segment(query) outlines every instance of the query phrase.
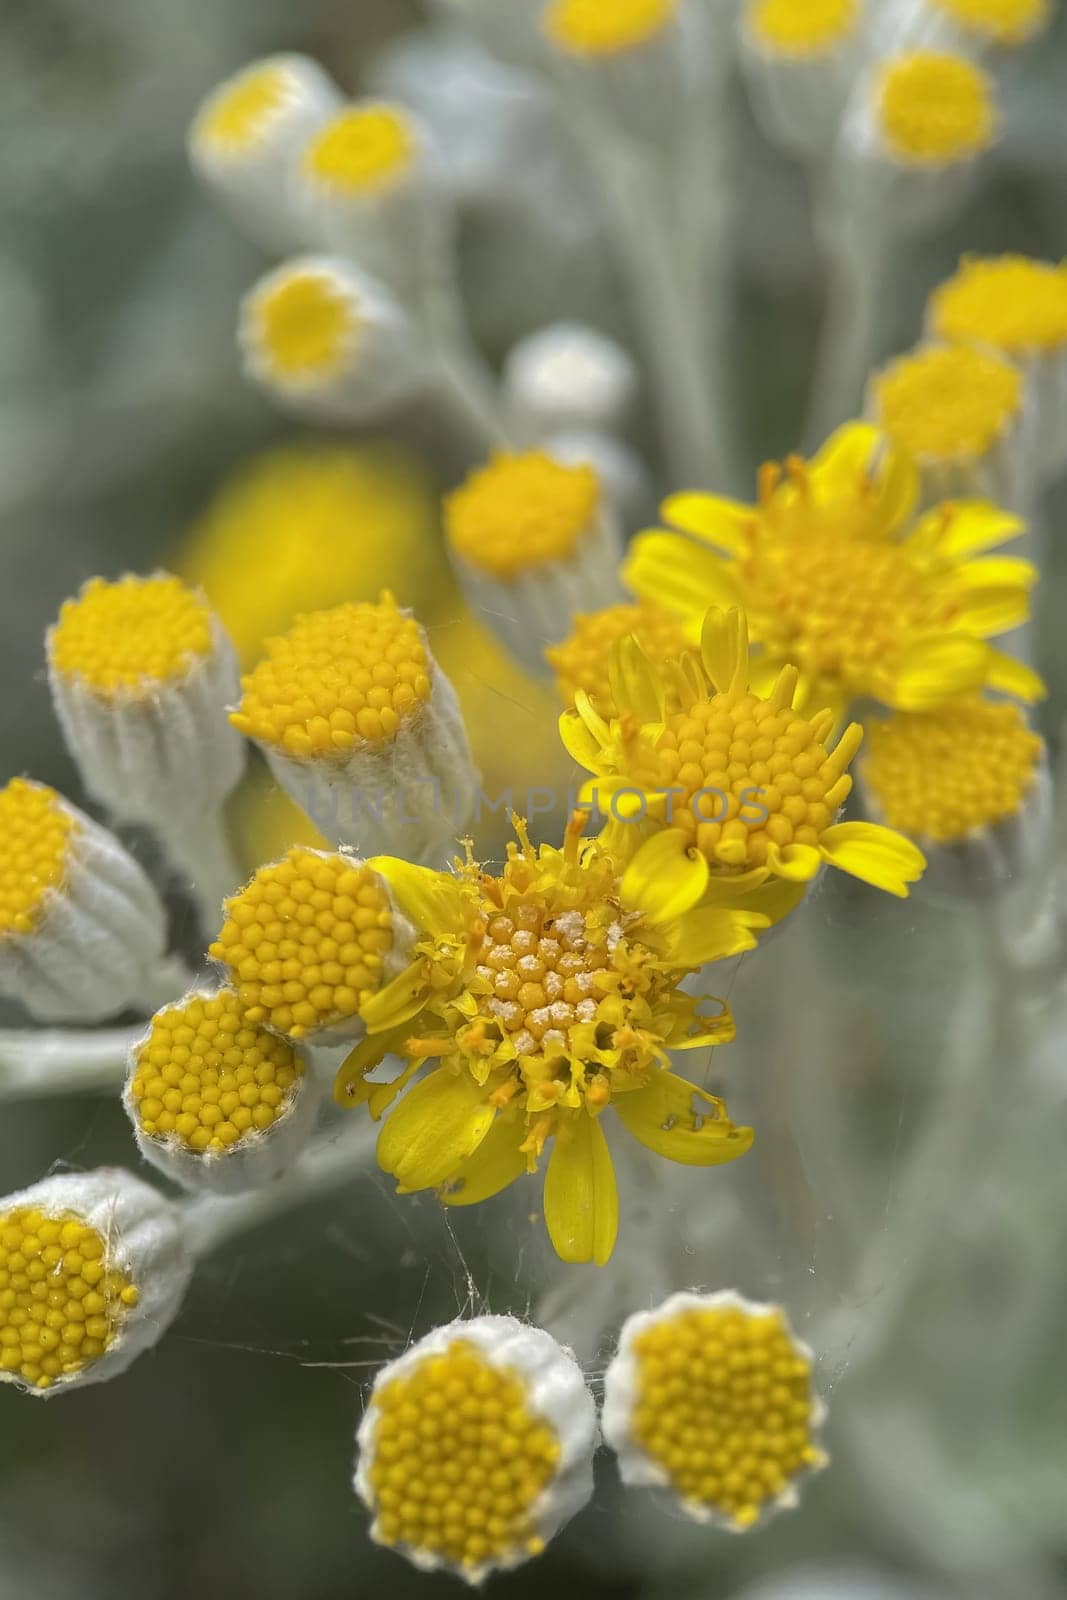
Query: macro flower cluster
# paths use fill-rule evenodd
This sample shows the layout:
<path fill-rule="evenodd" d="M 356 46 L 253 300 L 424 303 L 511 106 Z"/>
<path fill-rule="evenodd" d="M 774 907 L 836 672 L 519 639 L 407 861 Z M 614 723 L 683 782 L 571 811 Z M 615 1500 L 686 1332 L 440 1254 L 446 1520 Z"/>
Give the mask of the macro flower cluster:
<path fill-rule="evenodd" d="M 30 1014 L 0 1050 L 0 1077 L 44 1095 L 81 1080 L 122 1099 L 148 1178 L 120 1169 L 52 1175 L 0 1202 L 0 1377 L 41 1398 L 114 1376 L 167 1332 L 198 1261 L 225 1238 L 375 1167 L 409 1209 L 420 1194 L 521 1227 L 559 1285 L 635 1262 L 626 1316 L 600 1317 L 614 1354 L 596 1369 L 527 1314 L 465 1316 L 414 1341 L 373 1378 L 359 1429 L 355 1483 L 377 1542 L 473 1582 L 534 1557 L 593 1496 L 592 1457 L 602 1441 L 623 1477 L 700 1522 L 742 1533 L 797 1502 L 800 1483 L 826 1463 L 814 1355 L 782 1309 L 675 1262 L 669 1295 L 641 1301 L 657 1238 L 631 1216 L 642 1205 L 697 1214 L 744 1194 L 739 1174 L 769 1131 L 730 1110 L 746 1091 L 728 1050 L 761 1023 L 731 991 L 741 961 L 758 972 L 772 938 L 801 952 L 832 867 L 865 895 L 1000 908 L 1048 853 L 1052 781 L 1033 710 L 1045 693 L 1030 606 L 1045 556 L 1038 497 L 1067 459 L 1067 267 L 1016 256 L 967 257 L 931 297 L 917 347 L 874 372 L 878 280 L 899 238 L 931 231 L 960 204 L 1001 132 L 1000 72 L 1048 19 L 1040 0 L 837 0 L 439 0 L 441 56 L 429 74 L 395 62 L 396 93 L 349 99 L 319 63 L 295 53 L 255 61 L 211 91 L 191 122 L 188 154 L 205 187 L 269 260 L 235 313 L 238 356 L 251 383 L 288 415 L 343 432 L 422 406 L 465 461 L 421 547 L 361 525 L 362 466 L 343 443 L 291 447 L 234 486 L 197 533 L 195 571 L 101 574 L 63 601 L 42 649 L 57 720 L 81 781 L 77 804 L 27 775 L 0 788 L 0 988 Z M 731 292 L 721 221 L 730 197 L 714 153 L 734 64 L 762 130 L 806 171 L 831 281 L 807 447 L 763 466 L 745 498 L 722 356 Z M 534 330 L 493 367 L 472 336 L 457 242 L 470 197 L 507 187 L 511 112 L 526 101 L 568 141 L 629 300 L 635 352 L 573 321 Z M 462 677 L 445 670 L 417 569 L 436 563 L 454 611 L 492 636 L 515 683 L 539 695 L 555 767 L 575 783 L 575 807 L 513 817 L 502 861 L 480 834 L 483 745 Z M 244 874 L 229 805 L 249 760 L 311 823 Z M 461 107 L 434 96 L 452 51 L 473 80 Z M 660 438 L 638 455 L 629 421 L 640 385 Z M 317 545 L 344 546 L 339 588 L 319 586 Z M 197 933 L 179 950 L 175 898 L 195 911 Z M 131 826 L 155 836 L 155 876 L 142 865 Z M 521 761 L 519 727 L 495 770 Z"/>

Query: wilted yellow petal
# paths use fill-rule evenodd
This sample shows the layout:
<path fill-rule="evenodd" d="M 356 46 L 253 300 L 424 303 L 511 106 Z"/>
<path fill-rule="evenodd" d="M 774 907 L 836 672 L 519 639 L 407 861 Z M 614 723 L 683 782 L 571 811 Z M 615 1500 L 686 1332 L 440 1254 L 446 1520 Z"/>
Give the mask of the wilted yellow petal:
<path fill-rule="evenodd" d="M 684 1165 L 705 1166 L 724 1164 L 744 1154 L 752 1145 L 754 1134 L 751 1128 L 735 1126 L 728 1117 L 724 1103 L 671 1072 L 654 1072 L 647 1087 L 615 1097 L 612 1104 L 620 1120 L 635 1139 L 656 1154 Z"/>

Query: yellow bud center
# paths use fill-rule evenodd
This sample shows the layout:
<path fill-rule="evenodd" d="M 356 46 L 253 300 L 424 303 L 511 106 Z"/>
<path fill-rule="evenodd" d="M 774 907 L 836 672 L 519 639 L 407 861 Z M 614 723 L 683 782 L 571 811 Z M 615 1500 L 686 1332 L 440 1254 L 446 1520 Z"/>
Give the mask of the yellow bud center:
<path fill-rule="evenodd" d="M 859 742 L 858 731 L 851 731 L 831 755 L 825 743 L 832 719 L 826 715 L 813 722 L 784 705 L 747 695 L 718 694 L 670 716 L 655 748 L 659 769 L 655 787 L 680 791 L 674 795 L 672 826 L 682 829 L 712 865 L 743 870 L 765 865 L 771 843 L 781 848 L 793 844 L 817 846 L 822 832 L 830 826 L 852 787 L 845 769 Z"/>
<path fill-rule="evenodd" d="M 339 853 L 326 855 L 296 846 L 282 861 L 259 868 L 247 886 L 225 903 L 225 922 L 209 954 L 224 966 L 237 992 L 248 1026 L 263 1024 L 294 1039 L 357 1017 L 362 1004 L 382 986 L 386 958 L 393 945 L 392 907 L 379 877 L 369 868 Z"/>
<path fill-rule="evenodd" d="M 982 342 L 1020 356 L 1036 351 L 1049 352 L 1067 345 L 1067 265 L 1056 265 L 1020 256 L 965 259 L 955 276 L 936 289 L 931 299 L 932 328 L 938 337 L 953 340 Z"/>
<path fill-rule="evenodd" d="M 378 603 L 351 603 L 299 617 L 288 634 L 266 641 L 266 657 L 242 680 L 243 696 L 239 710 L 231 714 L 231 722 L 243 733 L 296 759 L 344 758 L 358 747 L 388 745 L 411 723 L 431 695 L 431 662 L 417 621 L 399 610 L 393 597 L 385 592 Z"/>
<path fill-rule="evenodd" d="M 499 453 L 446 499 L 444 511 L 446 534 L 454 553 L 472 566 L 502 581 L 514 580 L 522 574 L 573 556 L 582 538 L 594 529 L 600 497 L 597 475 L 589 465 L 565 466 L 541 451 L 517 455 Z"/>
<path fill-rule="evenodd" d="M 95 1229 L 73 1214 L 48 1215 L 39 1209 L 26 1207 L 0 1214 L 0 1372 L 43 1390 L 57 1381 L 82 1371 L 103 1355 L 122 1327 L 127 1312 L 138 1302 L 137 1288 L 108 1259 L 107 1242 Z"/>
<path fill-rule="evenodd" d="M 679 657 L 687 647 L 684 630 L 678 618 L 661 606 L 646 601 L 637 604 L 613 606 L 593 613 L 575 615 L 571 635 L 560 644 L 545 650 L 546 659 L 555 671 L 560 698 L 567 707 L 573 707 L 576 691 L 585 690 L 602 716 L 609 718 L 618 715 L 608 680 L 608 663 L 613 643 L 629 634 L 634 634 L 650 659 L 658 662 Z"/>
<path fill-rule="evenodd" d="M 822 1461 L 812 1433 L 816 1407 L 811 1388 L 809 1360 L 798 1348 L 777 1308 L 758 1314 L 730 1306 L 677 1310 L 635 1336 L 636 1391 L 631 1427 L 634 1440 L 667 1475 L 675 1492 L 687 1503 L 719 1513 L 740 1529 L 753 1525 L 768 1502 L 780 1495 L 800 1472 Z"/>
<path fill-rule="evenodd" d="M 925 348 L 892 364 L 873 384 L 878 424 L 920 462 L 973 460 L 983 457 L 1002 439 L 1022 410 L 1023 384 L 1021 373 L 1003 359 L 963 344 Z"/>
<path fill-rule="evenodd" d="M 552 0 L 544 16 L 544 27 L 548 36 L 558 47 L 571 54 L 586 57 L 604 57 L 639 48 L 647 44 L 665 30 L 676 16 L 680 0 Z"/>
<path fill-rule="evenodd" d="M 1050 0 L 934 0 L 935 5 L 962 29 L 1003 46 L 1014 46 L 1024 43 L 1046 24 L 1051 14 Z"/>
<path fill-rule="evenodd" d="M 922 51 L 897 57 L 884 68 L 877 93 L 879 123 L 889 152 L 904 163 L 922 166 L 939 166 L 973 157 L 993 143 L 997 120 L 994 87 L 987 74 L 963 57 Z"/>
<path fill-rule="evenodd" d="M 43 919 L 51 892 L 61 889 L 67 872 L 70 852 L 78 831 L 76 820 L 64 810 L 56 793 L 50 788 L 17 777 L 0 790 L 0 938 L 31 934 Z"/>
<path fill-rule="evenodd" d="M 250 1020 L 237 994 L 225 989 L 214 998 L 199 997 L 156 1013 L 147 1040 L 139 1050 L 130 1092 L 138 1120 L 146 1135 L 177 1141 L 195 1152 L 222 1151 L 265 1131 L 289 1110 L 304 1066 L 286 1041 Z"/>
<path fill-rule="evenodd" d="M 253 296 L 249 304 L 249 332 L 270 373 L 278 379 L 309 380 L 335 377 L 351 361 L 360 328 L 359 314 L 349 291 L 342 287 L 329 271 L 300 267 L 279 278 L 270 279 Z"/>
<path fill-rule="evenodd" d="M 788 56 L 801 57 L 815 56 L 831 49 L 852 35 L 860 16 L 858 0 L 753 0 L 750 9 L 751 27 L 756 37 L 765 48 Z"/>
<path fill-rule="evenodd" d="M 494 1365 L 469 1341 L 457 1337 L 443 1354 L 427 1355 L 408 1372 L 385 1383 L 374 1397 L 377 1420 L 369 1477 L 379 1537 L 388 1545 L 403 1545 L 469 1569 L 514 1555 L 538 1554 L 542 1547 L 533 1514 L 535 1503 L 557 1473 L 561 1447 L 553 1427 L 532 1409 L 527 1382 L 518 1371 Z"/>
<path fill-rule="evenodd" d="M 219 146 L 223 152 L 231 155 L 243 153 L 254 146 L 286 98 L 288 83 L 287 71 L 275 62 L 252 66 L 222 85 L 210 98 L 194 125 L 193 136 L 195 142 L 205 146 Z"/>
<path fill-rule="evenodd" d="M 410 123 L 401 112 L 387 105 L 351 106 L 326 124 L 310 143 L 304 157 L 304 167 L 308 175 L 341 192 L 357 194 L 386 188 L 409 168 L 414 156 L 414 141 Z"/>
<path fill-rule="evenodd" d="M 170 574 L 146 578 L 127 575 L 112 583 L 96 577 L 84 586 L 79 596 L 63 603 L 49 641 L 52 665 L 64 677 L 78 679 L 105 700 L 122 696 L 146 699 L 162 685 L 178 683 L 207 658 L 212 649 L 211 613 L 201 596 Z"/>
<path fill-rule="evenodd" d="M 949 843 L 1018 815 L 1032 787 L 1044 744 L 1028 727 L 1018 707 L 1011 703 L 996 703 L 970 696 L 928 713 L 899 714 L 871 723 L 863 776 L 888 824 L 913 837 Z"/>

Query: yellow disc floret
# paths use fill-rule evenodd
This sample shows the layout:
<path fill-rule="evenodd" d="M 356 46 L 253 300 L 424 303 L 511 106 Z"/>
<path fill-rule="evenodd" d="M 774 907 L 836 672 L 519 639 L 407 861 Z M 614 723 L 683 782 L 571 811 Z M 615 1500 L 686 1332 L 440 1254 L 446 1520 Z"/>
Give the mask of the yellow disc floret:
<path fill-rule="evenodd" d="M 673 20 L 678 10 L 679 0 L 552 0 L 545 13 L 543 25 L 548 36 L 558 47 L 573 55 L 588 57 L 604 57 L 642 47 L 659 35 Z"/>
<path fill-rule="evenodd" d="M 387 591 L 377 603 L 358 603 L 300 616 L 288 634 L 266 641 L 266 657 L 242 680 L 243 698 L 230 720 L 241 732 L 296 759 L 343 758 L 358 747 L 387 745 L 410 723 L 431 695 L 431 663 L 418 622 L 401 611 Z"/>
<path fill-rule="evenodd" d="M 427 1353 L 411 1370 L 385 1383 L 373 1398 L 378 1413 L 369 1478 L 377 1535 L 387 1545 L 400 1545 L 469 1570 L 517 1555 L 537 1555 L 543 1547 L 533 1514 L 538 1499 L 555 1476 L 561 1453 L 556 1431 L 532 1409 L 527 1381 L 519 1371 L 491 1363 L 473 1342 L 458 1337 L 440 1354 Z"/>
<path fill-rule="evenodd" d="M 812 1392 L 810 1359 L 797 1345 L 779 1309 L 728 1304 L 678 1309 L 634 1336 L 635 1388 L 631 1426 L 634 1442 L 664 1472 L 677 1495 L 694 1511 L 717 1514 L 739 1528 L 750 1527 L 802 1471 L 823 1463 L 813 1435 L 819 1408 Z"/>
<path fill-rule="evenodd" d="M 75 818 L 66 811 L 53 789 L 17 777 L 0 790 L 0 938 L 31 934 L 40 923 L 52 892 L 63 887 L 78 826 Z"/>
<path fill-rule="evenodd" d="M 274 115 L 286 101 L 288 80 L 285 68 L 277 62 L 259 63 L 237 75 L 219 88 L 207 103 L 194 125 L 192 136 L 195 142 L 208 146 L 215 146 L 229 154 L 238 154 L 253 146 Z"/>
<path fill-rule="evenodd" d="M 1021 412 L 1023 401 L 1023 375 L 1003 358 L 964 344 L 926 347 L 895 362 L 874 380 L 873 393 L 878 424 L 920 462 L 972 461 L 984 457 L 1009 430 Z"/>
<path fill-rule="evenodd" d="M 248 1025 L 263 1024 L 294 1039 L 357 1017 L 363 1002 L 382 986 L 386 958 L 394 943 L 390 898 L 373 870 L 341 854 L 323 854 L 298 846 L 281 861 L 260 868 L 246 887 L 225 903 L 225 922 L 209 954 L 224 966 L 237 992 Z"/>
<path fill-rule="evenodd" d="M 555 671 L 559 696 L 567 707 L 573 706 L 576 692 L 584 689 L 602 716 L 611 717 L 617 713 L 609 681 L 608 668 L 612 646 L 621 638 L 632 633 L 651 660 L 660 661 L 680 656 L 688 644 L 683 626 L 675 615 L 650 600 L 632 604 L 620 604 L 595 612 L 574 615 L 571 635 L 560 644 L 546 649 L 545 658 Z"/>
<path fill-rule="evenodd" d="M 303 159 L 306 175 L 341 193 L 359 194 L 386 188 L 408 170 L 414 157 L 415 145 L 410 122 L 400 110 L 384 104 L 351 106 L 338 114 L 321 129 L 308 146 Z"/>
<path fill-rule="evenodd" d="M 894 59 L 882 70 L 877 91 L 877 119 L 890 154 L 903 163 L 921 166 L 940 166 L 975 156 L 993 143 L 997 120 L 995 93 L 991 78 L 978 67 L 962 57 L 932 52 L 918 51 Z"/>
<path fill-rule="evenodd" d="M 931 331 L 943 339 L 982 342 L 1018 356 L 1056 351 L 1067 345 L 1067 264 L 1053 264 L 1017 255 L 964 259 L 956 275 L 942 284 L 930 298 Z"/>
<path fill-rule="evenodd" d="M 213 647 L 211 613 L 202 597 L 171 574 L 161 574 L 147 578 L 127 575 L 114 582 L 92 578 L 77 597 L 64 602 L 49 639 L 52 667 L 65 678 L 78 680 L 105 700 L 123 696 L 147 698 L 161 686 L 179 682 L 210 655 Z"/>
<path fill-rule="evenodd" d="M 50 1387 L 59 1379 L 76 1374 L 104 1355 L 138 1298 L 138 1288 L 108 1262 L 106 1240 L 92 1227 L 72 1214 L 48 1215 L 36 1208 L 20 1208 L 0 1214 L 0 1370 L 42 1390 Z"/>
<path fill-rule="evenodd" d="M 465 483 L 446 499 L 444 510 L 446 535 L 455 554 L 475 568 L 505 582 L 543 566 L 570 559 L 580 542 L 594 527 L 600 499 L 600 486 L 594 469 L 587 465 L 564 465 L 543 452 L 535 451 L 523 454 L 498 453 L 488 465 L 471 474 Z"/>
<path fill-rule="evenodd" d="M 360 331 L 360 315 L 350 292 L 341 286 L 333 274 L 322 269 L 300 267 L 271 277 L 249 301 L 249 336 L 271 375 L 279 379 L 306 380 L 332 377 L 342 371 L 350 360 Z"/>
<path fill-rule="evenodd" d="M 913 837 L 947 843 L 1019 815 L 1033 786 L 1044 747 L 1041 739 L 1031 731 L 1018 707 L 1012 702 L 994 703 L 974 695 L 927 713 L 899 713 L 871 725 L 863 772 L 864 781 L 888 823 Z"/>
<path fill-rule="evenodd" d="M 267 1130 L 288 1111 L 304 1067 L 287 1041 L 252 1021 L 236 993 L 225 989 L 213 997 L 199 996 L 156 1013 L 147 1039 L 137 1052 L 135 1072 L 129 1090 L 136 1119 L 147 1136 L 174 1139 L 194 1152 L 222 1151 Z"/>
<path fill-rule="evenodd" d="M 754 35 L 765 48 L 792 57 L 812 57 L 831 49 L 853 34 L 860 15 L 858 0 L 751 0 L 749 10 L 750 22 Z"/>
<path fill-rule="evenodd" d="M 974 35 L 1003 46 L 1016 46 L 1024 43 L 1039 31 L 1049 20 L 1051 13 L 1050 0 L 934 0 L 935 6 L 961 28 Z"/>

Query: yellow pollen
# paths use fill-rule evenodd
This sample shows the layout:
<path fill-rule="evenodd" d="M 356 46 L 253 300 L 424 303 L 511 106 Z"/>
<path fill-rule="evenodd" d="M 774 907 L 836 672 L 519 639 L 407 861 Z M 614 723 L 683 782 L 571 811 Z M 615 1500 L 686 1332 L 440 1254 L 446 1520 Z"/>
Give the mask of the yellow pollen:
<path fill-rule="evenodd" d="M 870 725 L 863 777 L 887 822 L 912 837 L 948 843 L 1018 815 L 1033 785 L 1044 742 L 1029 729 L 1018 707 L 1010 702 L 994 703 L 974 695 L 927 713 L 898 713 Z"/>
<path fill-rule="evenodd" d="M 877 94 L 879 123 L 890 153 L 904 163 L 921 166 L 940 166 L 975 156 L 993 143 L 998 118 L 993 84 L 987 74 L 963 57 L 920 51 L 894 58 L 882 71 Z"/>
<path fill-rule="evenodd" d="M 384 1543 L 427 1553 L 469 1570 L 514 1555 L 536 1554 L 542 1547 L 532 1509 L 557 1473 L 561 1446 L 553 1427 L 531 1407 L 528 1385 L 519 1371 L 491 1363 L 471 1341 L 457 1337 L 442 1354 L 428 1354 L 408 1372 L 385 1383 L 373 1398 L 378 1417 L 368 1474 L 379 1536 Z"/>
<path fill-rule="evenodd" d="M 198 997 L 158 1012 L 138 1056 L 130 1092 L 139 1124 L 148 1136 L 176 1140 L 195 1152 L 222 1151 L 267 1130 L 289 1110 L 304 1066 L 286 1041 L 251 1020 L 235 992 L 225 990 L 213 998 Z"/>
<path fill-rule="evenodd" d="M 749 693 L 739 696 L 722 693 L 670 716 L 655 748 L 659 765 L 657 787 L 675 789 L 672 826 L 682 829 L 712 865 L 746 869 L 765 865 L 769 846 L 818 845 L 821 833 L 832 824 L 852 785 L 845 769 L 859 742 L 859 728 L 853 725 L 833 755 L 827 749 L 828 717 L 815 721 Z"/>
<path fill-rule="evenodd" d="M 389 745 L 431 698 L 430 660 L 417 621 L 401 612 L 391 594 L 384 592 L 378 603 L 354 603 L 300 616 L 287 634 L 265 641 L 266 657 L 242 680 L 243 698 L 230 720 L 239 731 L 296 759 L 336 758 L 341 761 L 357 747 Z"/>
<path fill-rule="evenodd" d="M 414 143 L 410 123 L 401 112 L 387 105 L 350 106 L 325 125 L 310 143 L 304 155 L 304 167 L 307 175 L 343 192 L 355 194 L 386 188 L 410 167 L 414 154 Z"/>
<path fill-rule="evenodd" d="M 170 574 L 144 578 L 127 575 L 112 583 L 93 577 L 77 597 L 64 602 L 49 642 L 53 667 L 64 677 L 78 679 L 103 699 L 122 697 L 147 698 L 161 685 L 179 683 L 212 652 L 211 613 L 201 596 Z"/>
<path fill-rule="evenodd" d="M 934 334 L 944 339 L 982 342 L 1016 356 L 1059 350 L 1067 344 L 1067 264 L 1053 264 L 1014 254 L 997 257 L 964 259 L 955 275 L 934 292 L 929 303 Z"/>
<path fill-rule="evenodd" d="M 630 1428 L 635 1441 L 668 1476 L 673 1489 L 685 1503 L 717 1512 L 739 1528 L 750 1527 L 803 1469 L 820 1464 L 822 1457 L 812 1438 L 817 1410 L 811 1387 L 810 1362 L 796 1344 L 780 1311 L 773 1307 L 756 1313 L 730 1305 L 676 1310 L 635 1335 L 636 1392 Z"/>
<path fill-rule="evenodd" d="M 756 36 L 765 47 L 788 56 L 803 57 L 815 56 L 829 50 L 853 34 L 860 15 L 858 0 L 752 0 L 750 7 L 751 26 Z"/>
<path fill-rule="evenodd" d="M 1049 0 L 934 0 L 934 5 L 964 30 L 1004 46 L 1020 46 L 1036 34 L 1047 22 L 1052 14 Z"/>
<path fill-rule="evenodd" d="M 254 295 L 249 308 L 251 335 L 274 377 L 282 379 L 314 379 L 331 377 L 342 371 L 351 360 L 360 329 L 359 313 L 349 292 L 340 288 L 330 272 L 298 267 L 279 280 L 274 277 Z"/>
<path fill-rule="evenodd" d="M 223 965 L 237 993 L 248 1025 L 264 1025 L 294 1039 L 357 1017 L 361 1005 L 382 986 L 385 960 L 393 944 L 391 903 L 375 872 L 339 853 L 325 855 L 297 846 L 279 862 L 260 867 L 247 886 L 225 903 L 225 920 L 217 940 L 210 947 L 210 956 Z"/>
<path fill-rule="evenodd" d="M 287 73 L 281 65 L 267 63 L 256 65 L 240 73 L 221 86 L 210 98 L 194 124 L 193 139 L 198 144 L 220 146 L 227 154 L 239 154 L 254 145 L 274 115 L 285 102 L 288 85 Z"/>
<path fill-rule="evenodd" d="M 78 831 L 77 821 L 63 809 L 57 794 L 48 787 L 17 777 L 0 790 L 0 938 L 30 934 L 39 926 L 46 911 L 51 891 L 60 890 L 67 875 L 70 852 Z"/>
<path fill-rule="evenodd" d="M 0 1371 L 42 1390 L 59 1380 L 82 1371 L 103 1355 L 120 1331 L 128 1309 L 137 1304 L 137 1287 L 108 1260 L 106 1241 L 96 1230 L 72 1213 L 48 1215 L 36 1208 L 20 1208 L 0 1214 Z"/>
<path fill-rule="evenodd" d="M 933 461 L 968 461 L 982 458 L 1003 438 L 1022 410 L 1023 384 L 1021 372 L 1001 358 L 964 344 L 926 347 L 893 363 L 873 383 L 878 424 L 921 463 Z"/>
<path fill-rule="evenodd" d="M 445 531 L 453 552 L 473 567 L 499 580 L 510 581 L 529 571 L 572 558 L 582 538 L 594 529 L 601 491 L 595 471 L 587 465 L 565 466 L 541 451 L 517 455 L 499 452 L 488 465 L 472 473 L 463 485 L 446 498 L 444 509 Z"/>
<path fill-rule="evenodd" d="M 644 601 L 634 604 L 616 605 L 597 612 L 575 615 L 570 636 L 560 644 L 546 649 L 544 656 L 555 672 L 559 695 L 565 706 L 573 708 L 576 691 L 585 690 L 602 716 L 610 719 L 618 714 L 608 682 L 608 664 L 612 646 L 626 635 L 635 634 L 642 648 L 652 661 L 658 662 L 679 657 L 686 648 L 687 642 L 682 624 L 671 612 L 653 602 Z"/>
<path fill-rule="evenodd" d="M 596 57 L 610 56 L 644 46 L 665 30 L 676 17 L 680 0 L 552 0 L 545 13 L 543 26 L 549 39 L 562 49 L 577 56 Z"/>

